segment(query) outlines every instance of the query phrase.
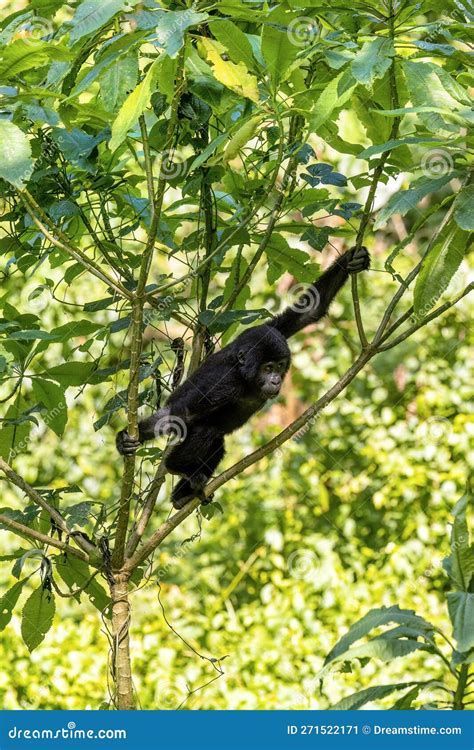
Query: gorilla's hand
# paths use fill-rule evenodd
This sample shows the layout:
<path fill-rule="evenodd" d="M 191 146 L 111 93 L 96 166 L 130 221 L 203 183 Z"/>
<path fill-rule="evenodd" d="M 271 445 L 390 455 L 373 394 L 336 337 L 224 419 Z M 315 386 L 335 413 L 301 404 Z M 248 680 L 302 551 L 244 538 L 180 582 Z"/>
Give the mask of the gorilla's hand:
<path fill-rule="evenodd" d="M 347 271 L 352 274 L 367 270 L 370 266 L 370 256 L 366 247 L 363 246 L 359 248 L 352 248 L 346 253 L 347 263 Z"/>
<path fill-rule="evenodd" d="M 119 431 L 116 437 L 116 445 L 118 452 L 122 455 L 128 456 L 133 455 L 140 446 L 140 441 L 130 436 L 126 429 Z"/>

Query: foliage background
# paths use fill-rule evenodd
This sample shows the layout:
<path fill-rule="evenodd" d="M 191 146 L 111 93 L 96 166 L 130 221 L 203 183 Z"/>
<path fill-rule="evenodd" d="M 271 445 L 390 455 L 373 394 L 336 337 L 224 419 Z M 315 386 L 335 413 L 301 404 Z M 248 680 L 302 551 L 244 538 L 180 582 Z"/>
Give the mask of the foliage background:
<path fill-rule="evenodd" d="M 463 493 L 474 456 L 472 331 L 466 326 L 474 307 L 470 296 L 442 318 L 395 349 L 378 356 L 306 432 L 218 491 L 223 511 L 208 519 L 192 515 L 157 553 L 149 582 L 133 595 L 132 649 L 136 686 L 143 708 L 175 708 L 192 691 L 206 684 L 216 675 L 206 657 L 223 657 L 224 676 L 190 695 L 185 705 L 191 708 L 327 708 L 346 694 L 373 682 L 382 668 L 370 663 L 347 674 L 331 674 L 320 693 L 313 681 L 328 651 L 354 621 L 371 608 L 397 603 L 420 614 L 449 632 L 449 621 L 443 594 L 448 584 L 440 560 L 449 552 L 448 525 L 453 506 Z M 0 705 L 4 708 L 95 708 L 109 696 L 103 658 L 109 645 L 96 611 L 84 596 L 80 608 L 68 600 L 58 600 L 54 627 L 31 655 L 21 640 L 18 615 L 0 634 Z M 37 487 L 79 484 L 90 500 L 106 505 L 114 501 L 122 469 L 113 449 L 113 434 L 123 421 L 119 412 L 105 429 L 95 433 L 93 426 L 118 384 L 103 384 L 69 391 L 69 423 L 63 439 L 40 427 L 25 453 L 16 459 L 17 470 Z M 295 341 L 292 373 L 281 399 L 229 440 L 226 466 L 270 438 L 332 384 L 353 359 L 355 339 L 350 291 L 345 289 L 325 322 Z M 368 328 L 375 323 L 393 289 L 390 275 L 383 272 L 383 260 L 407 229 L 394 217 L 369 240 L 374 269 L 361 281 L 361 296 Z M 74 319 L 74 307 L 46 304 L 30 294 L 48 279 L 59 280 L 61 272 L 44 264 L 25 279 L 4 273 L 2 290 L 17 309 L 39 313 L 45 331 Z M 439 663 L 428 654 L 382 666 L 386 681 L 441 678 Z M 252 281 L 252 306 L 274 309 L 289 283 L 285 276 L 275 290 L 261 270 Z M 68 292 L 68 306 L 101 297 L 101 286 L 89 277 L 81 277 Z M 3 535 L 0 588 L 14 584 L 9 557 L 18 549 L 18 538 Z M 347 175 L 354 168 L 354 157 L 321 146 L 314 138 L 320 158 Z M 340 120 L 340 136 L 355 144 L 364 138 L 355 112 L 349 109 Z M 69 341 L 44 353 L 45 366 L 68 360 L 81 341 Z M 450 298 L 473 278 L 466 259 L 445 295 Z M 124 336 L 110 339 L 110 361 L 122 358 Z M 2 505 L 20 506 L 17 496 L 3 483 Z M 157 509 L 157 520 L 166 517 L 169 502 L 164 495 Z M 382 198 L 406 185 L 403 177 Z M 407 227 L 417 220 L 415 210 L 406 217 Z M 113 320 L 113 313 L 102 312 L 102 320 Z"/>

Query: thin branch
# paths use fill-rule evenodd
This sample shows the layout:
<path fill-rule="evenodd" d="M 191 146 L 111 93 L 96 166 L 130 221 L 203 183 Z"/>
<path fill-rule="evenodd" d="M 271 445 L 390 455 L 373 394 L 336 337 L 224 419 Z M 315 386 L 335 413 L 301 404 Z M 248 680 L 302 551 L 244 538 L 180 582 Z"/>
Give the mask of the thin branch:
<path fill-rule="evenodd" d="M 455 205 L 454 198 L 457 196 L 453 195 L 453 199 L 450 207 L 443 218 L 436 231 L 432 234 L 423 257 L 415 267 L 409 274 L 406 279 L 400 286 L 388 306 L 384 314 L 381 322 L 371 344 L 377 346 L 380 342 L 394 310 L 403 295 L 420 271 L 424 261 L 428 254 L 432 249 L 452 217 L 455 210 Z M 461 189 L 470 183 L 472 179 L 473 172 L 468 172 L 462 184 Z"/>
<path fill-rule="evenodd" d="M 74 538 L 78 546 L 82 548 L 87 553 L 97 553 L 95 546 L 82 537 L 72 535 L 67 524 L 59 511 L 52 506 L 30 485 L 20 476 L 0 457 L 0 470 L 4 473 L 8 480 L 26 494 L 34 503 L 38 505 L 47 512 L 58 528 L 62 530 L 65 534 Z"/>
<path fill-rule="evenodd" d="M 23 190 L 20 195 L 27 211 L 33 221 L 37 227 L 49 242 L 57 248 L 62 250 L 72 257 L 91 273 L 113 289 L 122 297 L 131 298 L 131 293 L 118 281 L 116 281 L 100 268 L 98 264 L 83 253 L 80 249 L 75 247 L 70 244 L 68 239 L 49 219 L 27 190 Z M 61 239 L 57 239 L 54 235 L 55 232 Z M 50 225 L 50 229 L 46 228 Z"/>
<path fill-rule="evenodd" d="M 379 347 L 379 351 L 385 351 L 392 348 L 400 343 L 410 336 L 420 328 L 424 326 L 454 306 L 465 296 L 474 290 L 474 282 L 470 284 L 459 294 L 451 301 L 445 303 L 410 328 L 405 331 L 396 338 L 386 344 Z"/>
<path fill-rule="evenodd" d="M 372 181 L 364 208 L 356 239 L 355 246 L 358 250 L 362 246 L 366 230 L 371 217 L 373 205 L 378 184 L 383 172 L 386 162 L 390 155 L 391 151 L 389 150 L 382 154 L 374 171 Z M 354 313 L 360 340 L 363 350 L 368 346 L 368 342 L 363 323 L 358 292 L 358 281 L 357 274 L 353 274 L 351 278 L 351 286 L 353 301 Z M 396 79 L 395 61 L 395 57 L 393 57 L 390 68 L 389 77 L 390 83 L 391 103 L 392 109 L 399 109 L 399 102 Z M 400 117 L 395 117 L 392 124 L 388 140 L 394 140 L 397 136 L 401 120 Z M 388 21 L 390 38 L 393 40 L 395 36 L 393 6 L 393 2 L 390 2 L 390 15 Z"/>
<path fill-rule="evenodd" d="M 43 544 L 51 546 L 61 550 L 65 553 L 70 554 L 84 561 L 89 562 L 88 558 L 84 553 L 69 545 L 54 538 L 39 532 L 25 525 L 18 522 L 3 514 L 0 514 L 0 523 L 4 525 L 15 533 L 19 533 Z"/>
<path fill-rule="evenodd" d="M 138 437 L 138 399 L 140 358 L 142 349 L 142 333 L 144 304 L 146 299 L 145 290 L 152 259 L 155 242 L 158 231 L 166 185 L 168 179 L 163 164 L 157 187 L 156 198 L 154 192 L 152 165 L 149 149 L 147 131 L 143 120 L 141 125 L 144 142 L 145 166 L 147 184 L 152 212 L 152 218 L 146 245 L 142 255 L 136 291 L 132 300 L 131 343 L 129 380 L 127 409 L 128 413 L 128 432 L 133 437 Z M 117 517 L 115 543 L 112 558 L 112 567 L 117 570 L 123 564 L 130 513 L 130 504 L 135 472 L 135 456 L 124 456 L 124 466 L 120 502 Z M 179 54 L 175 83 L 175 90 L 162 158 L 164 163 L 168 161 L 168 155 L 173 144 L 178 123 L 178 110 L 183 84 L 184 48 Z"/>

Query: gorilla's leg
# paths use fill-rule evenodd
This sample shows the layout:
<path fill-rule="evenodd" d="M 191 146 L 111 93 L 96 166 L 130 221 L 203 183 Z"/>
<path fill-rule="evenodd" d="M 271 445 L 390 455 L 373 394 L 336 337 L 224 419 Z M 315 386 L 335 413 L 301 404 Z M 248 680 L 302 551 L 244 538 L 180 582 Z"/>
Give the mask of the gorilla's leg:
<path fill-rule="evenodd" d="M 200 495 L 203 488 L 224 456 L 224 440 L 221 434 L 210 428 L 196 426 L 189 431 L 185 441 L 174 447 L 166 460 L 166 467 L 171 473 L 183 476 L 174 489 L 172 495 L 172 503 L 175 508 L 181 508 L 194 497 Z"/>

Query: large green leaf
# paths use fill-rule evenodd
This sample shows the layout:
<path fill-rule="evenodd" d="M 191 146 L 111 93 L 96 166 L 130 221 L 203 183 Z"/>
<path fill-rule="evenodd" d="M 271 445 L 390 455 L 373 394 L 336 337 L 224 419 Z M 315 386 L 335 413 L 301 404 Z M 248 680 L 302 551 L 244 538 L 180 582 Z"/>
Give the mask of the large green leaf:
<path fill-rule="evenodd" d="M 71 42 L 74 43 L 82 37 L 95 31 L 103 26 L 112 19 L 114 15 L 123 10 L 125 6 L 129 4 L 127 0 L 84 0 L 78 7 L 76 12 L 71 22 L 72 28 L 70 35 Z"/>
<path fill-rule="evenodd" d="M 357 84 L 356 84 L 350 71 L 347 70 L 341 73 L 328 84 L 319 97 L 312 110 L 311 117 L 311 130 L 316 131 L 330 118 L 334 111 L 343 106 L 350 98 Z"/>
<path fill-rule="evenodd" d="M 201 44 L 205 51 L 207 57 L 212 66 L 212 71 L 215 78 L 226 87 L 240 95 L 245 97 L 255 102 L 259 101 L 258 82 L 256 77 L 250 73 L 242 61 L 236 64 L 229 60 L 225 60 L 221 57 L 227 51 L 221 43 L 214 40 L 202 37 Z"/>
<path fill-rule="evenodd" d="M 342 699 L 330 707 L 331 710 L 353 710 L 358 709 L 367 703 L 381 699 L 394 692 L 408 688 L 419 684 L 415 682 L 405 682 L 403 683 L 398 683 L 371 687 L 357 692 Z"/>
<path fill-rule="evenodd" d="M 383 76 L 390 66 L 393 57 L 395 52 L 392 40 L 385 38 L 379 37 L 373 40 L 365 42 L 362 48 L 358 53 L 351 64 L 352 74 L 356 81 L 366 86 L 372 86 L 374 80 Z"/>
<path fill-rule="evenodd" d="M 0 177 L 11 183 L 18 188 L 22 188 L 31 175 L 33 170 L 33 163 L 30 143 L 27 137 L 18 127 L 8 120 L 0 119 Z"/>
<path fill-rule="evenodd" d="M 390 199 L 387 204 L 379 213 L 375 226 L 376 229 L 380 228 L 392 215 L 397 214 L 403 216 L 409 211 L 414 209 L 425 196 L 440 189 L 457 175 L 457 172 L 448 172 L 439 177 L 433 178 L 424 176 L 415 181 L 409 189 L 400 191 L 394 194 Z"/>
<path fill-rule="evenodd" d="M 445 130 L 451 131 L 458 128 L 448 123 L 439 112 L 441 108 L 448 112 L 462 109 L 460 101 L 452 95 L 461 96 L 463 92 L 460 86 L 456 85 L 452 78 L 443 71 L 441 67 L 432 63 L 408 60 L 403 63 L 403 67 L 410 98 L 413 106 L 433 108 L 432 111 L 420 111 L 420 118 L 429 130 L 436 133 Z"/>
<path fill-rule="evenodd" d="M 56 570 L 68 587 L 69 591 L 73 591 L 84 588 L 84 592 L 89 598 L 91 602 L 100 612 L 104 612 L 110 602 L 110 598 L 107 594 L 105 590 L 95 578 L 89 581 L 91 575 L 91 571 L 87 563 L 69 555 L 65 560 L 63 556 L 56 556 Z M 76 599 L 80 601 L 80 594 L 77 594 Z M 87 580 L 89 582 L 86 587 Z"/>
<path fill-rule="evenodd" d="M 13 613 L 13 610 L 22 592 L 24 584 L 27 582 L 28 578 L 24 578 L 13 585 L 0 599 L 0 631 L 2 631 L 10 621 Z"/>
<path fill-rule="evenodd" d="M 76 362 L 72 361 L 51 368 L 43 372 L 41 376 L 57 380 L 63 387 L 74 386 L 79 386 L 88 382 L 88 378 L 94 369 L 94 364 L 89 362 Z"/>
<path fill-rule="evenodd" d="M 269 74 L 275 86 L 284 78 L 285 73 L 296 58 L 299 51 L 299 47 L 292 43 L 290 36 L 286 30 L 280 30 L 269 24 L 264 24 L 262 34 L 261 49 Z"/>
<path fill-rule="evenodd" d="M 46 413 L 44 416 L 45 423 L 61 438 L 67 422 L 67 406 L 65 396 L 64 389 L 52 381 L 44 379 L 34 378 L 32 381 L 32 388 L 36 398 L 43 404 L 46 409 Z"/>
<path fill-rule="evenodd" d="M 469 530 L 466 518 L 466 510 L 470 494 L 466 493 L 456 504 L 453 511 L 454 519 L 451 534 L 451 555 L 443 561 L 445 568 L 458 589 L 466 592 L 470 591 L 471 582 L 474 577 L 474 546 L 470 542 Z"/>
<path fill-rule="evenodd" d="M 230 58 L 236 63 L 243 62 L 248 69 L 251 71 L 255 64 L 252 47 L 247 37 L 236 24 L 226 19 L 217 19 L 210 21 L 210 27 L 214 36 L 227 50 Z"/>
<path fill-rule="evenodd" d="M 132 51 L 125 57 L 118 60 L 104 71 L 99 79 L 101 95 L 101 98 L 107 110 L 114 112 L 122 105 L 127 97 L 135 88 L 137 84 L 139 72 L 137 54 Z"/>
<path fill-rule="evenodd" d="M 464 187 L 456 198 L 455 203 L 454 218 L 459 227 L 464 230 L 469 231 L 474 230 L 474 185 L 469 185 Z"/>
<path fill-rule="evenodd" d="M 465 252 L 466 236 L 463 232 L 455 227 L 450 227 L 428 252 L 423 261 L 421 270 L 417 278 L 414 290 L 414 309 L 417 317 L 424 317 L 435 304 L 441 295 L 446 289 L 461 263 Z"/>
<path fill-rule="evenodd" d="M 209 17 L 207 13 L 200 13 L 190 9 L 180 11 L 158 10 L 153 13 L 156 19 L 156 44 L 165 51 L 168 56 L 172 58 L 176 57 L 184 42 L 184 34 L 187 29 L 197 25 L 206 21 Z"/>
<path fill-rule="evenodd" d="M 448 608 L 451 621 L 453 625 L 453 635 L 457 642 L 458 651 L 464 652 L 468 651 L 474 647 L 474 593 L 460 592 L 451 592 L 447 594 Z"/>
<path fill-rule="evenodd" d="M 390 607 L 384 607 L 372 610 L 351 626 L 348 632 L 340 639 L 327 656 L 325 660 L 325 665 L 337 658 L 349 648 L 354 642 L 367 635 L 375 628 L 392 623 L 409 626 L 419 631 L 420 635 L 432 631 L 433 627 L 425 620 L 417 615 L 411 610 L 401 609 L 397 605 Z"/>
<path fill-rule="evenodd" d="M 150 66 L 146 75 L 142 81 L 126 99 L 121 108 L 112 126 L 112 134 L 109 144 L 110 150 L 115 150 L 124 140 L 129 130 L 137 121 L 149 103 L 152 92 L 153 92 L 160 69 L 160 58 Z"/>
<path fill-rule="evenodd" d="M 41 586 L 35 589 L 25 603 L 22 613 L 21 631 L 22 637 L 30 652 L 34 650 L 44 639 L 47 632 L 51 628 L 55 612 L 55 602 L 52 593 Z"/>

